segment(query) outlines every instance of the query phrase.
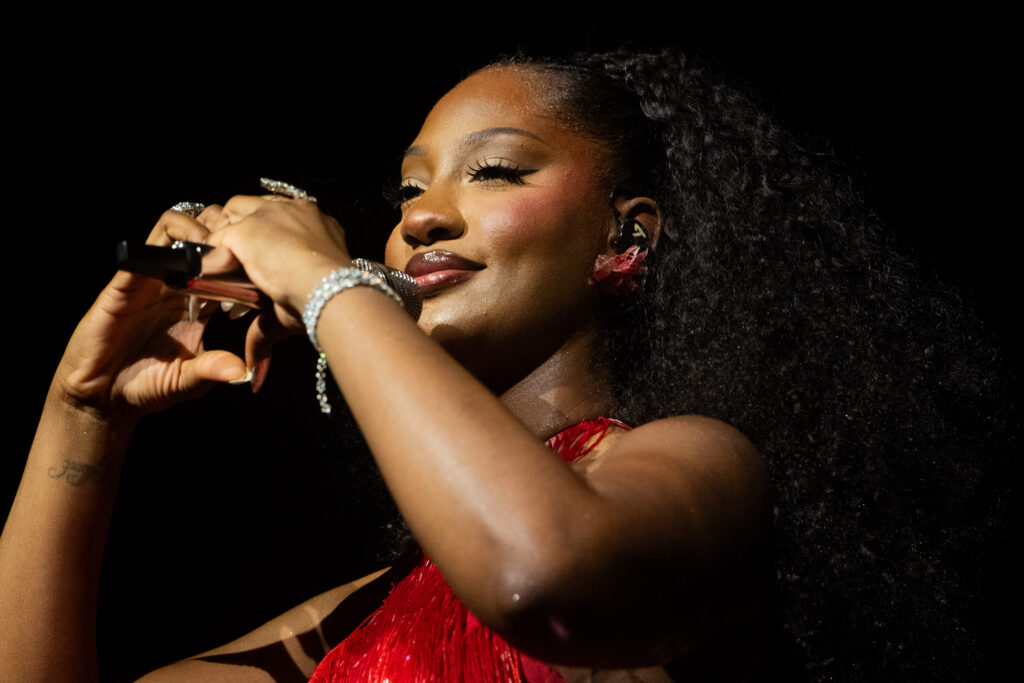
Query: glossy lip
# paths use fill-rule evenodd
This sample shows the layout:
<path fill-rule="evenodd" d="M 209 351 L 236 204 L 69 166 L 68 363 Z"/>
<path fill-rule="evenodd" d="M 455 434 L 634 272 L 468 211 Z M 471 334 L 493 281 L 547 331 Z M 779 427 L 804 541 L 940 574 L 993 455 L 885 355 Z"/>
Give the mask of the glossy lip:
<path fill-rule="evenodd" d="M 424 297 L 429 297 L 435 295 L 441 291 L 465 281 L 473 276 L 475 272 L 484 269 L 484 265 L 444 250 L 434 250 L 432 251 L 415 254 L 406 265 L 405 272 L 416 280 Z"/>

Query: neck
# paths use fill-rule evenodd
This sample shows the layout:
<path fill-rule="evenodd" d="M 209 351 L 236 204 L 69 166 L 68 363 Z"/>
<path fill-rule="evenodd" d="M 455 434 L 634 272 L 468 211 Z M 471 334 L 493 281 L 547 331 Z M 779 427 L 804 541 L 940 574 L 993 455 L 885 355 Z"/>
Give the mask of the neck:
<path fill-rule="evenodd" d="M 500 398 L 507 408 L 539 438 L 545 439 L 585 419 L 605 415 L 613 405 L 612 394 L 604 372 L 592 363 L 594 339 L 593 329 L 575 335 L 538 367 L 503 393 Z"/>

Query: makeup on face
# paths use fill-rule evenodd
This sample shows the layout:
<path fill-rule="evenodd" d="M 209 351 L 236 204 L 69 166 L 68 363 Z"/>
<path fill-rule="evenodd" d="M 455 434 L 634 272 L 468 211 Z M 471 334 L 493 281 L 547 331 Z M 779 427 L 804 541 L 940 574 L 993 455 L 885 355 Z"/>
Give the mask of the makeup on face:
<path fill-rule="evenodd" d="M 424 297 L 431 297 L 444 290 L 467 280 L 472 277 L 475 272 L 484 269 L 484 265 L 444 250 L 434 250 L 418 253 L 412 256 L 406 266 L 405 272 L 414 278 Z"/>
<path fill-rule="evenodd" d="M 476 365 L 472 357 L 486 358 L 531 356 L 558 343 L 590 314 L 595 296 L 589 281 L 596 255 L 606 250 L 613 217 L 599 173 L 601 147 L 549 115 L 527 81 L 510 72 L 486 72 L 468 78 L 439 101 L 406 151 L 393 198 L 402 215 L 386 246 L 386 262 L 412 276 L 425 294 L 421 327 L 464 361 Z"/>

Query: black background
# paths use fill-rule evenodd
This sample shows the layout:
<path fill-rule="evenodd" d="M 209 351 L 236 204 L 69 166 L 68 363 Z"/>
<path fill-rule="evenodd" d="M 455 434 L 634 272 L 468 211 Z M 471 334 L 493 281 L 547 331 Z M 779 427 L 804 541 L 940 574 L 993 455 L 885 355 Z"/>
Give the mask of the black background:
<path fill-rule="evenodd" d="M 261 174 L 308 186 L 348 229 L 354 253 L 376 259 L 395 217 L 380 194 L 432 102 L 471 69 L 515 49 L 554 54 L 585 47 L 674 44 L 709 60 L 755 89 L 770 111 L 794 130 L 831 141 L 895 236 L 977 309 L 1016 368 L 1020 337 L 1016 330 L 1019 184 L 1016 105 L 1020 66 L 1005 13 L 990 9 L 789 6 L 752 11 L 742 5 L 712 10 L 682 6 L 679 19 L 670 19 L 659 6 L 628 2 L 597 17 L 590 6 L 565 6 L 562 17 L 547 16 L 538 5 L 391 7 L 360 16 L 347 10 L 312 12 L 295 3 L 260 10 L 242 4 L 229 11 L 173 7 L 66 14 L 14 11 L 3 31 L 4 175 L 7 290 L 3 350 L 8 371 L 6 425 L 13 444 L 0 464 L 0 493 L 7 502 L 13 495 L 52 370 L 76 322 L 111 273 L 114 241 L 144 237 L 163 209 L 180 200 L 218 202 L 235 193 L 254 193 Z M 108 549 L 101 600 L 102 658 L 114 679 L 223 643 L 311 595 L 373 568 L 362 549 L 374 522 L 352 498 L 343 456 L 322 445 L 325 429 L 312 394 L 313 356 L 304 340 L 282 344 L 264 390 L 256 398 L 237 388 L 218 389 L 201 402 L 182 406 L 144 422 L 129 454 Z M 244 328 L 221 322 L 213 332 L 216 344 L 236 345 Z"/>

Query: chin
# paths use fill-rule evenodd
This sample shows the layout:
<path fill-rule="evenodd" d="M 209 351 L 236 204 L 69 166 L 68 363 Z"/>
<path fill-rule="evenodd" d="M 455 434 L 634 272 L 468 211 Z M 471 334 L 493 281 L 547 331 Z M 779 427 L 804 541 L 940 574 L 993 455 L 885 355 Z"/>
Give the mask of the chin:
<path fill-rule="evenodd" d="M 500 310 L 481 299 L 479 292 L 474 293 L 469 287 L 456 287 L 424 300 L 421 316 L 418 321 L 419 327 L 441 344 L 446 340 L 475 335 L 474 330 L 486 330 L 493 316 L 493 311 Z"/>

